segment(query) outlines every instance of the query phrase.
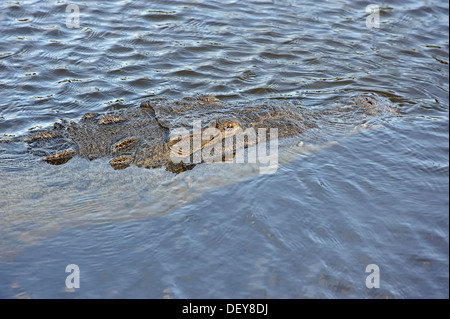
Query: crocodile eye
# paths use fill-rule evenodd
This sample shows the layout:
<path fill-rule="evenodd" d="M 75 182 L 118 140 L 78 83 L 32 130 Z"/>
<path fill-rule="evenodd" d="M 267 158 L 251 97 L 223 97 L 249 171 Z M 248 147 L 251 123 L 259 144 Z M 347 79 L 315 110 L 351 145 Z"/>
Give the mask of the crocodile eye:
<path fill-rule="evenodd" d="M 234 126 L 233 123 L 229 123 L 226 127 L 228 129 L 234 128 L 232 127 Z"/>

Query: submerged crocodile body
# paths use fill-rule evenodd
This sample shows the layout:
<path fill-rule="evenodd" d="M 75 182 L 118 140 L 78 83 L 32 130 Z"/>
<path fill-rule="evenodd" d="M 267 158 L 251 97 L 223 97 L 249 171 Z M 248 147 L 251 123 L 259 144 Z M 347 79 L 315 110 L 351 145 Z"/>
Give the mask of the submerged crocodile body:
<path fill-rule="evenodd" d="M 196 154 L 208 148 L 208 152 L 215 152 L 220 155 L 219 160 L 224 160 L 225 156 L 233 155 L 240 148 L 245 148 L 259 140 L 249 138 L 248 129 L 277 129 L 276 138 L 296 135 L 316 126 L 321 116 L 315 112 L 308 111 L 297 105 L 272 104 L 262 104 L 253 106 L 244 104 L 232 105 L 223 102 L 212 96 L 187 97 L 175 102 L 164 98 L 155 98 L 142 103 L 140 107 L 123 109 L 109 114 L 102 115 L 95 113 L 86 113 L 79 122 L 59 122 L 54 124 L 53 128 L 38 131 L 31 135 L 26 140 L 32 153 L 42 156 L 44 161 L 56 165 L 63 164 L 76 155 L 92 160 L 98 158 L 109 158 L 112 168 L 117 169 L 125 168 L 132 164 L 148 168 L 165 166 L 167 170 L 177 173 L 194 167 L 195 163 L 186 159 L 191 159 Z M 346 107 L 353 113 L 369 115 L 378 113 L 384 110 L 375 96 L 356 96 Z M 233 148 L 225 149 L 225 142 L 234 138 Z M 328 111 L 330 117 L 336 112 L 342 112 L 342 109 Z M 196 123 L 201 123 L 196 131 L 195 127 Z M 243 139 L 235 139 L 242 134 Z M 192 141 L 198 136 L 197 143 Z M 265 136 L 270 140 L 271 136 Z"/>

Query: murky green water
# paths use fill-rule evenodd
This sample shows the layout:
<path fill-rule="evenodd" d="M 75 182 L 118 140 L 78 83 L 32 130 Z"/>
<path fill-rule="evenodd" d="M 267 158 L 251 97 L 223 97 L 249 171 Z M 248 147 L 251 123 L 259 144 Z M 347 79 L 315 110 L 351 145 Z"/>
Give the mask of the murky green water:
<path fill-rule="evenodd" d="M 230 103 L 263 99 L 289 100 L 299 98 L 305 108 L 323 108 L 340 99 L 363 93 L 376 93 L 397 107 L 397 114 L 380 119 L 375 126 L 320 146 L 312 144 L 297 145 L 303 138 L 280 145 L 280 166 L 274 174 L 260 175 L 253 165 L 205 164 L 177 176 L 162 169 L 131 168 L 114 172 L 106 161 L 75 158 L 61 166 L 52 166 L 27 153 L 25 143 L 0 143 L 0 298 L 100 298 L 104 297 L 175 298 L 448 298 L 449 232 L 448 5 L 447 1 L 396 1 L 380 4 L 380 28 L 369 28 L 366 24 L 368 1 L 323 2 L 303 1 L 85 1 L 79 4 L 80 28 L 68 28 L 68 1 L 13 1 L 0 3 L 0 137 L 3 141 L 22 135 L 31 128 L 43 128 L 61 119 L 77 120 L 86 112 L 100 112 L 137 105 L 151 95 L 165 95 L 173 99 L 208 93 Z M 78 264 L 80 271 L 80 289 L 67 289 L 66 282 L 68 264 Z M 377 264 L 380 270 L 380 288 L 366 288 L 368 264 Z"/>

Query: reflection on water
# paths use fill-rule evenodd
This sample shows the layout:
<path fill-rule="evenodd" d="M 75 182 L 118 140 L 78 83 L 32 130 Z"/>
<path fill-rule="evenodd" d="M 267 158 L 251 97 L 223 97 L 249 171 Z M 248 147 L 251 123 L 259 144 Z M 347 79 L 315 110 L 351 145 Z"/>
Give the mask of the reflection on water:
<path fill-rule="evenodd" d="M 396 1 L 380 8 L 380 28 L 366 28 L 366 2 L 328 3 L 289 1 L 127 1 L 87 1 L 80 5 L 80 28 L 66 28 L 66 4 L 40 0 L 0 3 L 0 139 L 0 296 L 8 298 L 74 297 L 226 298 L 448 298 L 448 2 Z M 280 167 L 274 175 L 259 175 L 256 165 L 204 164 L 177 176 L 162 169 L 144 169 L 133 167 L 114 172 L 106 161 L 75 158 L 62 166 L 51 166 L 28 154 L 25 143 L 5 143 L 32 128 L 45 127 L 62 119 L 77 120 L 86 112 L 100 112 L 138 105 L 144 98 L 157 94 L 175 98 L 198 94 L 211 93 L 228 102 L 301 98 L 303 108 L 325 109 L 336 101 L 358 93 L 376 93 L 396 105 L 398 113 L 345 138 L 319 144 L 301 143 L 302 138 L 280 144 Z M 77 264 L 81 271 L 81 289 L 65 288 L 66 265 Z M 365 285 L 369 263 L 380 266 L 380 289 L 368 289 Z"/>

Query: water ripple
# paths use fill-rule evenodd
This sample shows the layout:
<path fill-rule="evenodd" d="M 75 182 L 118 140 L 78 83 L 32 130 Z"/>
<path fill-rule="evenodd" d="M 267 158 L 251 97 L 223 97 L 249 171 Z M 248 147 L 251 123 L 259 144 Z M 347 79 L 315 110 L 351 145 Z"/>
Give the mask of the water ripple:
<path fill-rule="evenodd" d="M 0 1 L 0 274 L 1 296 L 66 297 L 67 293 L 52 288 L 61 286 L 53 274 L 62 272 L 58 267 L 75 257 L 102 275 L 94 275 L 77 296 L 274 298 L 371 298 L 448 297 L 448 258 L 448 102 L 449 82 L 448 1 L 395 0 L 380 5 L 380 28 L 367 28 L 367 0 L 328 2 L 284 0 L 262 1 L 206 0 L 124 0 L 79 2 L 80 28 L 67 27 L 68 3 L 43 0 Z M 60 120 L 78 120 L 86 112 L 103 112 L 137 105 L 148 96 L 167 95 L 172 98 L 198 94 L 214 94 L 224 100 L 249 103 L 259 99 L 300 100 L 303 108 L 323 109 L 358 93 L 375 93 L 397 106 L 397 114 L 373 129 L 364 130 L 342 141 L 319 145 L 299 144 L 284 151 L 277 174 L 256 177 L 252 169 L 204 166 L 176 176 L 162 169 L 147 170 L 136 168 L 113 172 L 107 162 L 75 158 L 66 165 L 51 167 L 27 153 L 27 144 L 14 141 L 31 130 L 47 127 Z M 381 265 L 383 289 L 368 291 L 364 284 L 364 267 L 372 262 Z M 105 278 L 107 273 L 126 274 L 123 279 Z M 337 116 L 331 130 L 339 132 L 342 126 Z"/>

